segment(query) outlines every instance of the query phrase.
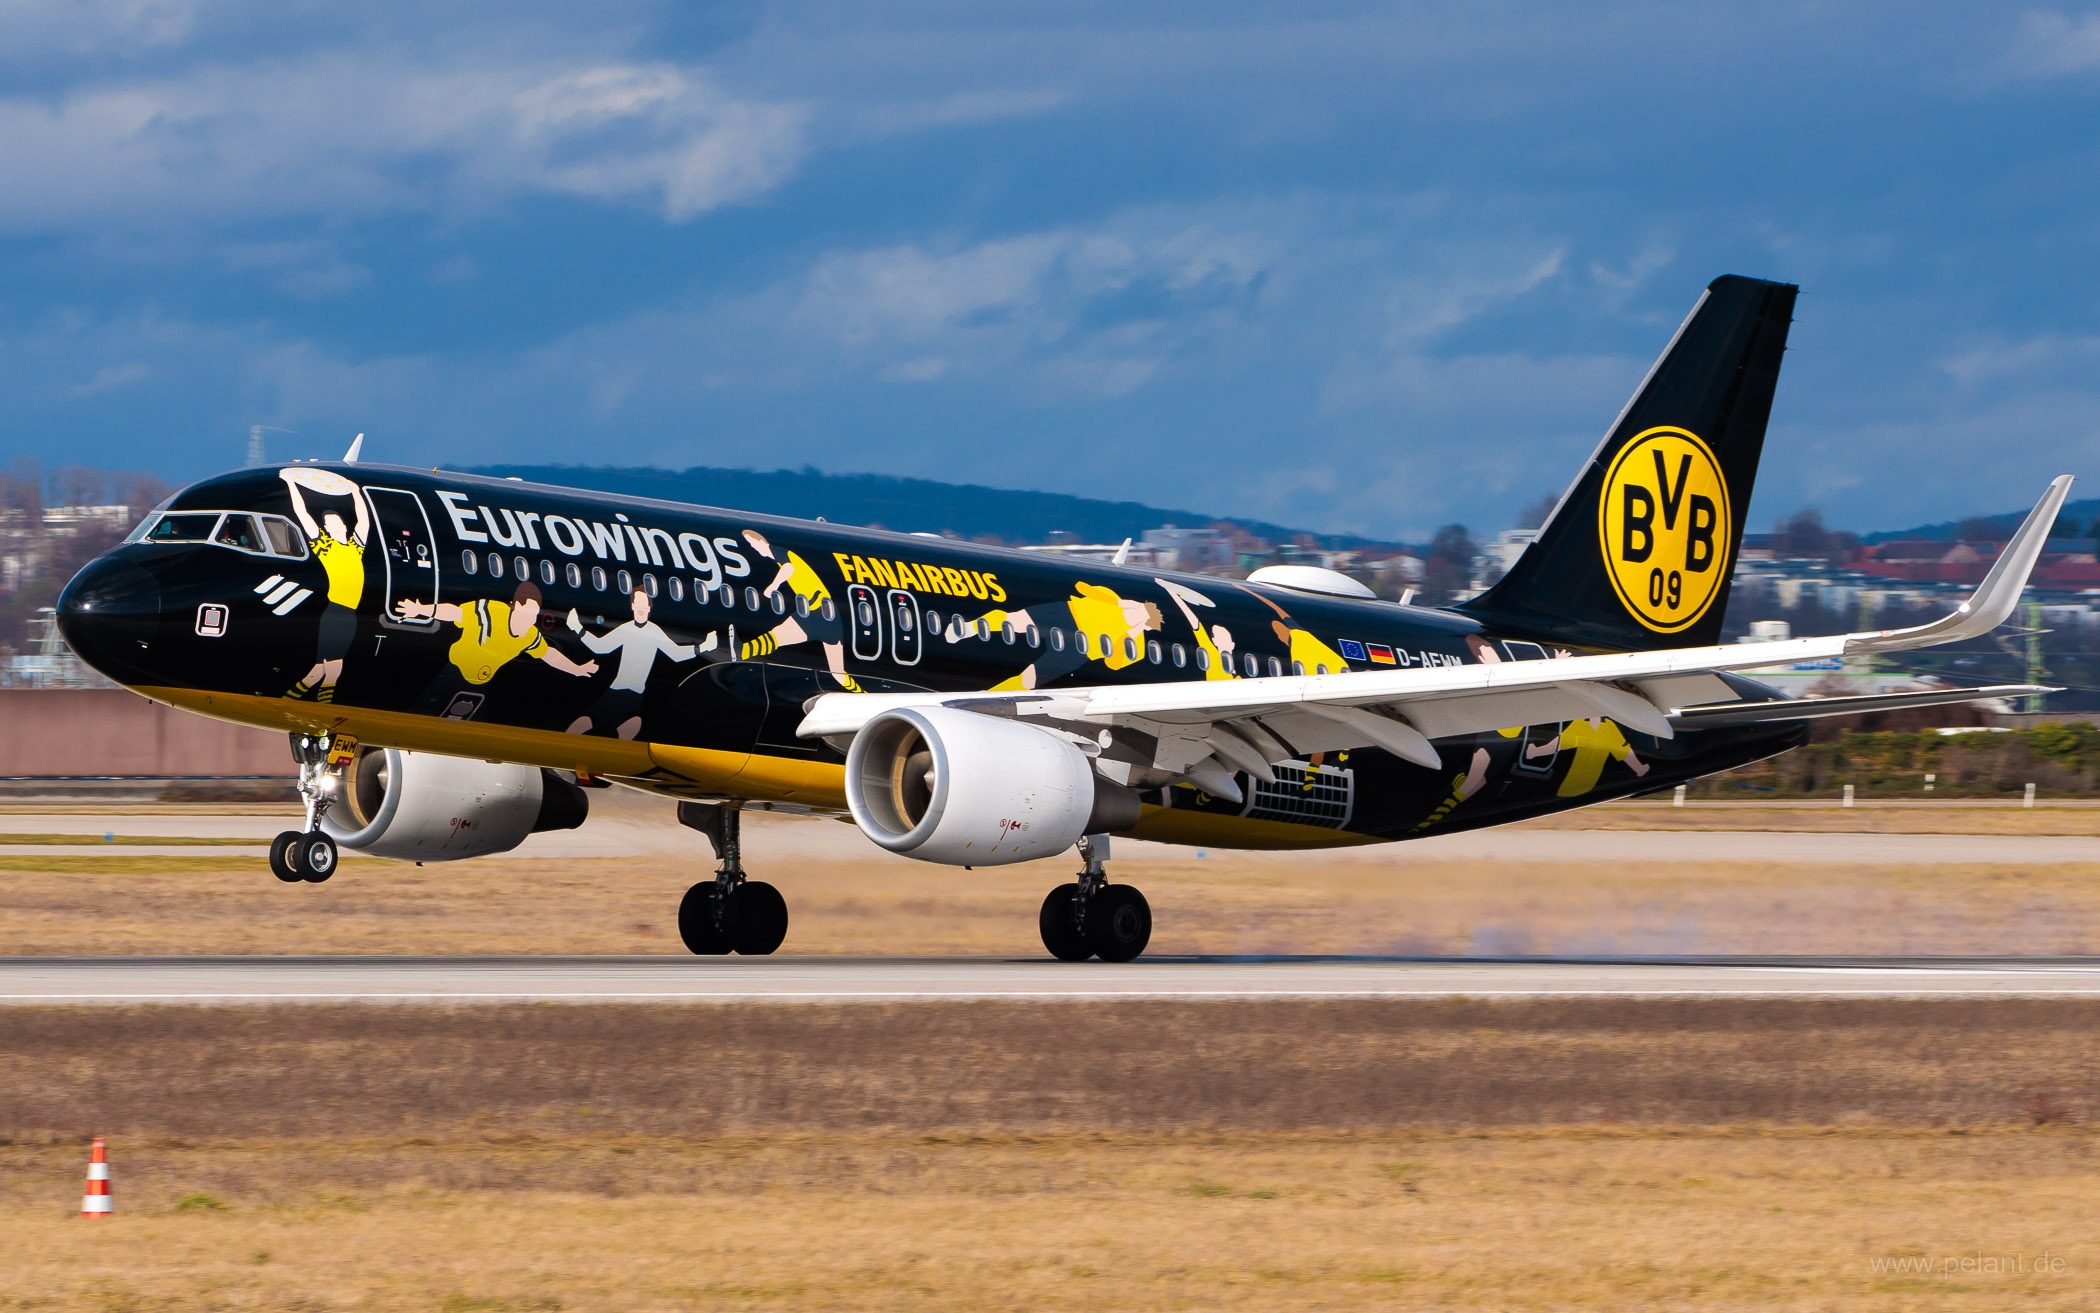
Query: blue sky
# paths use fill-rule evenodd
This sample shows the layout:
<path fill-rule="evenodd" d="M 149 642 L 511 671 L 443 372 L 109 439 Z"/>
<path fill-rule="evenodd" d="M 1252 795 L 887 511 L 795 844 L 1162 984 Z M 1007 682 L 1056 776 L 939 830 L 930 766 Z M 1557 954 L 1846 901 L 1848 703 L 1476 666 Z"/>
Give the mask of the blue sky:
<path fill-rule="evenodd" d="M 1568 479 L 1706 281 L 1722 271 L 1788 279 L 1804 288 L 1750 525 L 1813 503 L 1849 527 L 1884 528 L 2027 504 L 2055 472 L 2093 473 L 2100 428 L 2100 11 L 1911 3 L 1306 5 L 1165 4 L 438 5 L 12 0 L 0 22 L 0 456 L 150 469 L 178 481 L 239 463 L 249 423 L 277 424 L 273 455 L 334 455 L 361 429 L 371 458 L 456 465 L 506 460 L 867 470 L 1152 501 L 1341 531 L 1419 537 L 1449 519 L 1492 531 Z"/>

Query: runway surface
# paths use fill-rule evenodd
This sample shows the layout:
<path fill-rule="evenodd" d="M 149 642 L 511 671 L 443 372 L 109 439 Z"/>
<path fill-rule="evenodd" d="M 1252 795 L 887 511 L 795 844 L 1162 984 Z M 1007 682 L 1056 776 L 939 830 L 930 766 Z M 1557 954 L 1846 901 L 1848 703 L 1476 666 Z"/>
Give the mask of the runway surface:
<path fill-rule="evenodd" d="M 1322 851 L 1319 861 L 1382 864 L 1475 861 L 1539 864 L 1688 862 L 1856 866 L 1882 864 L 2052 865 L 2100 863 L 2100 837 L 2041 835 L 1901 834 L 1701 830 L 1544 830 L 1499 828 L 1382 845 Z M 0 856 L 266 857 L 269 839 L 288 822 L 283 818 L 215 814 L 106 816 L 25 813 L 0 816 L 0 833 L 174 837 L 213 841 L 199 846 L 117 843 L 70 845 L 0 845 Z M 582 829 L 532 835 L 510 858 L 568 859 L 649 856 L 693 857 L 705 850 L 705 840 L 654 814 L 629 809 L 594 817 Z M 903 862 L 837 822 L 771 818 L 747 828 L 746 850 L 776 861 L 821 859 Z M 1196 850 L 1118 839 L 1115 852 L 1125 860 L 1186 860 Z"/>
<path fill-rule="evenodd" d="M 374 1002 L 470 1004 L 525 1001 L 868 1002 L 955 999 L 1339 998 L 1451 996 L 2023 996 L 2100 994 L 2100 959 L 1865 960 L 1787 959 L 1498 960 L 1309 958 L 1145 960 L 1125 965 L 1055 963 L 1044 959 L 836 958 L 708 959 L 673 957 L 404 958 L 0 958 L 0 1004 Z"/>

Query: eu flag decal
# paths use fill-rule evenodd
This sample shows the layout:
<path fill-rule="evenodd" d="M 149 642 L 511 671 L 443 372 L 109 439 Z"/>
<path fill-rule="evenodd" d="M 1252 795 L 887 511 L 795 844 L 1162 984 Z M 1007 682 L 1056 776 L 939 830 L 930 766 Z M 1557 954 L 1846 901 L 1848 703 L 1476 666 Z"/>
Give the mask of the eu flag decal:
<path fill-rule="evenodd" d="M 1366 660 L 1365 648 L 1363 644 L 1357 640 L 1343 639 L 1339 641 L 1339 654 L 1346 660 L 1353 662 L 1361 662 Z"/>

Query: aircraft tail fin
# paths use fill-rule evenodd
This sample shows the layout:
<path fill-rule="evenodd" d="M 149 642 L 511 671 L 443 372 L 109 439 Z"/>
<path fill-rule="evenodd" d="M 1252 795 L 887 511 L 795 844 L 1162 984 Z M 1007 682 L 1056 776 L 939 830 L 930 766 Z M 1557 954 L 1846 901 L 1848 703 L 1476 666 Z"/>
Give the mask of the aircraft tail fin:
<path fill-rule="evenodd" d="M 1729 275 L 1712 282 L 1530 545 L 1502 580 L 1459 608 L 1494 630 L 1547 643 L 1622 650 L 1708 646 L 1717 642 L 1798 289 L 1792 285 Z"/>

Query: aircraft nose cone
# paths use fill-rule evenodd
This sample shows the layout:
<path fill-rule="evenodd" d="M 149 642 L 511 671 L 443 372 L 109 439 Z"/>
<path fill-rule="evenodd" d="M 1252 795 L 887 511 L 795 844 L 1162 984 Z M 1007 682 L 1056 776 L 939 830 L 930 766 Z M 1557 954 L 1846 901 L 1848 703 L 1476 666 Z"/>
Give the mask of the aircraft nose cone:
<path fill-rule="evenodd" d="M 59 631 L 70 649 L 90 666 L 112 679 L 125 683 L 142 683 L 141 670 L 158 622 L 161 600 L 158 580 L 132 561 L 105 555 L 89 563 L 63 588 L 56 607 Z"/>

